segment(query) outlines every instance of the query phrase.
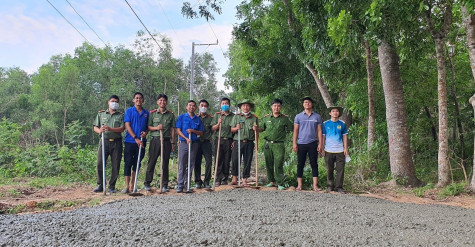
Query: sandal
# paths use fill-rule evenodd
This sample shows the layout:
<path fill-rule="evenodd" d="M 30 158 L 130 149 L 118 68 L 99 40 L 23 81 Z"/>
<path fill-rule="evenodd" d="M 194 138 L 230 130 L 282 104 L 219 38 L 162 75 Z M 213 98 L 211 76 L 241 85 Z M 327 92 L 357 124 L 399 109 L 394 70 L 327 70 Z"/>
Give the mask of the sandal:
<path fill-rule="evenodd" d="M 302 191 L 302 188 L 297 187 L 295 190 L 298 191 Z"/>
<path fill-rule="evenodd" d="M 238 185 L 238 182 L 231 182 L 230 185 Z"/>
<path fill-rule="evenodd" d="M 320 189 L 318 187 L 313 189 L 315 193 L 316 192 L 320 192 Z"/>
<path fill-rule="evenodd" d="M 250 187 L 250 185 L 246 183 L 244 183 L 243 182 L 242 187 Z"/>

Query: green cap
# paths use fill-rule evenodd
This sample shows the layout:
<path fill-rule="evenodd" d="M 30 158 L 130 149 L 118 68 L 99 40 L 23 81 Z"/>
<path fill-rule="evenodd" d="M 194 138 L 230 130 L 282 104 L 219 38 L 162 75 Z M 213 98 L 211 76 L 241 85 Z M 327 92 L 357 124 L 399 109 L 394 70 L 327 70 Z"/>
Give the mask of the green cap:
<path fill-rule="evenodd" d="M 243 100 L 239 103 L 238 102 L 238 107 L 240 108 L 242 104 L 248 104 L 252 107 L 250 108 L 254 108 L 254 104 L 249 101 L 251 100 L 245 99 Z"/>

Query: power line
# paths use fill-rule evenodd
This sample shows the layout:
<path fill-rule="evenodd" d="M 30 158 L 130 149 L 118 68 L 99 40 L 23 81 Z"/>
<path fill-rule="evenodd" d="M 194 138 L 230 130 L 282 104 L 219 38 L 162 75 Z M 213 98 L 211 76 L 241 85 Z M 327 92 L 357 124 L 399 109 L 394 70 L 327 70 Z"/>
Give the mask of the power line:
<path fill-rule="evenodd" d="M 82 36 L 88 43 L 92 45 L 92 44 L 77 28 L 62 14 L 49 0 L 45 0 L 63 17 L 63 19 L 67 22 Z"/>
<path fill-rule="evenodd" d="M 163 50 L 163 49 L 156 40 L 155 38 L 148 29 L 140 18 L 132 7 L 127 0 L 125 0 L 125 1 L 129 7 L 135 15 L 142 25 L 146 30 L 151 37 L 155 42 L 159 48 Z M 166 53 L 164 53 L 167 58 L 171 61 L 173 61 L 171 57 Z M 179 70 L 175 63 L 174 62 L 173 64 L 177 70 L 178 72 Z"/>
<path fill-rule="evenodd" d="M 76 10 L 68 0 L 65 0 L 75 12 L 83 21 L 94 33 L 104 44 L 107 48 L 108 46 L 104 41 L 96 32 L 86 21 Z"/>
<path fill-rule="evenodd" d="M 221 48 L 221 44 L 218 42 L 216 43 L 218 43 L 218 47 L 219 46 L 224 58 L 227 60 L 228 60 L 228 59 L 225 54 L 222 47 Z M 214 30 L 208 21 L 207 22 L 208 24 L 211 29 L 213 34 L 215 37 L 217 41 L 219 41 L 219 39 L 217 37 L 215 32 L 214 31 Z M 228 62 L 230 62 L 229 60 Z"/>

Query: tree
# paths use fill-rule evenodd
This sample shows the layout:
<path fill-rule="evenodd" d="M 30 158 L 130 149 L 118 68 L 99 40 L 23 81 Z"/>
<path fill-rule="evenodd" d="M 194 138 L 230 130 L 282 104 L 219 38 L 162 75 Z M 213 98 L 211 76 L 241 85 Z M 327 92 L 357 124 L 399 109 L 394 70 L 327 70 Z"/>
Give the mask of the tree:
<path fill-rule="evenodd" d="M 438 160 L 438 187 L 442 187 L 447 186 L 450 182 L 450 167 L 448 151 L 448 142 L 449 138 L 448 131 L 447 91 L 447 86 L 446 79 L 447 75 L 446 68 L 446 59 L 444 49 L 447 35 L 451 24 L 452 14 L 452 7 L 453 1 L 443 1 L 441 2 L 426 0 L 424 5 L 427 24 L 432 37 L 435 43 L 437 60 L 438 82 L 439 135 L 438 138 L 439 143 Z"/>

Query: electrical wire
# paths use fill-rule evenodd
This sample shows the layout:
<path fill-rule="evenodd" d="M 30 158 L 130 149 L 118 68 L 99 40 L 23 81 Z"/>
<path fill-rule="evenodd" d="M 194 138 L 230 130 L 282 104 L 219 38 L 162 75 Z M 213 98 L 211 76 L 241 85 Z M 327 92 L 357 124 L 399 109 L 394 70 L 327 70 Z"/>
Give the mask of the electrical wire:
<path fill-rule="evenodd" d="M 88 43 L 92 45 L 92 44 L 77 28 L 62 14 L 49 0 L 45 0 L 63 17 L 63 19 L 67 22 L 82 36 L 87 42 Z"/>
<path fill-rule="evenodd" d="M 76 10 L 68 0 L 65 0 L 75 12 L 83 21 L 94 33 L 103 43 L 107 48 L 108 46 L 104 41 L 97 33 L 86 21 Z"/>

